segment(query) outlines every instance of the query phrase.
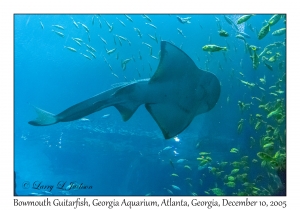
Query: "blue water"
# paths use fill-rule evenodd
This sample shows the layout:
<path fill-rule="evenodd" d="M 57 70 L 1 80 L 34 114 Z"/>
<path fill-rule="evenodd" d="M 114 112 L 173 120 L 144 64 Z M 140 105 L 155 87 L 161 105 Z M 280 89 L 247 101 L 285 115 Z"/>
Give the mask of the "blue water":
<path fill-rule="evenodd" d="M 256 176 L 263 175 L 263 181 L 254 184 L 261 192 L 264 188 L 274 195 L 278 186 L 270 174 L 277 174 L 274 170 L 261 166 L 261 161 L 256 154 L 263 150 L 259 140 L 266 132 L 266 125 L 280 128 L 280 135 L 285 138 L 285 121 L 279 125 L 273 118 L 267 118 L 267 113 L 257 107 L 261 104 L 251 97 L 264 98 L 264 105 L 268 102 L 275 103 L 278 98 L 286 102 L 285 80 L 280 83 L 283 94 L 271 95 L 275 90 L 269 88 L 285 75 L 286 46 L 274 48 L 268 58 L 277 53 L 281 55 L 278 60 L 272 63 L 273 71 L 269 70 L 260 59 L 260 64 L 255 71 L 252 66 L 252 61 L 243 41 L 236 38 L 236 29 L 227 23 L 222 15 L 178 15 L 182 17 L 191 17 L 190 24 L 180 23 L 175 15 L 149 15 L 151 22 L 139 15 L 129 15 L 134 22 L 129 21 L 125 15 L 14 15 L 14 169 L 16 173 L 16 195 L 29 195 L 33 193 L 48 195 L 171 195 L 167 188 L 175 195 L 206 195 L 205 190 L 214 195 L 210 189 L 218 187 L 227 195 L 234 195 L 245 188 L 244 181 L 236 181 L 236 187 L 232 188 L 224 185 L 226 181 L 225 175 L 229 175 L 233 167 L 229 164 L 221 169 L 219 165 L 223 160 L 229 163 L 239 161 L 242 156 L 249 156 L 248 172 L 241 167 L 239 174 L 248 173 L 247 182 L 254 183 Z M 27 122 L 36 118 L 35 106 L 56 114 L 75 104 L 111 88 L 112 84 L 137 80 L 152 77 L 160 61 L 149 55 L 149 48 L 143 42 L 152 45 L 152 55 L 159 58 L 160 40 L 165 40 L 173 43 L 189 55 L 199 68 L 214 73 L 221 82 L 221 94 L 217 104 L 212 110 L 196 117 L 188 127 L 174 139 L 165 140 L 157 124 L 142 105 L 128 122 L 124 122 L 116 109 L 112 107 L 104 109 L 81 120 L 40 127 L 31 126 Z M 286 26 L 282 18 L 262 40 L 258 40 L 257 35 L 265 20 L 269 20 L 273 15 L 255 15 L 240 26 L 240 30 L 252 38 L 246 38 L 248 44 L 260 47 L 258 53 L 262 52 L 264 47 L 275 42 L 285 42 L 285 35 L 272 36 L 272 32 Z M 209 152 L 212 160 L 203 170 L 199 170 L 199 152 Z M 229 48 L 226 52 L 209 53 L 202 50 L 203 45 L 214 44 Z M 256 113 L 263 115 L 263 126 L 257 130 L 249 123 L 250 115 L 255 117 Z M 58 182 L 65 183 L 64 188 L 72 182 L 76 185 L 83 185 L 90 189 L 57 189 Z M 89 49 L 83 43 L 80 47 L 72 38 L 80 38 L 86 43 L 96 49 L 95 58 L 85 50 Z M 231 35 L 225 38 L 219 35 L 216 17 L 220 20 L 221 27 Z M 251 104 L 249 109 L 240 111 L 238 101 Z M 273 155 L 280 148 L 286 147 L 276 142 L 274 150 L 268 152 Z M 237 133 L 238 121 L 245 119 L 242 131 Z M 239 79 L 257 84 L 254 88 L 247 87 Z M 121 65 L 121 60 L 131 58 L 124 71 Z M 211 167 L 220 168 L 221 176 L 212 173 Z M 230 153 L 230 148 L 238 148 L 239 154 Z M 123 36 L 130 41 L 119 40 L 115 35 Z M 64 46 L 75 48 L 77 52 L 68 51 Z M 109 55 L 105 51 L 116 48 L 115 52 Z M 88 33 L 78 21 L 90 28 Z M 250 136 L 257 140 L 251 147 Z M 227 15 L 234 20 L 241 15 Z M 138 28 L 142 34 L 140 38 L 134 28 Z M 110 33 L 109 28 L 105 21 L 114 27 Z M 187 159 L 185 163 L 176 163 L 180 159 Z M 147 35 L 157 36 L 158 42 Z M 174 189 L 171 185 L 177 185 L 181 190 Z M 63 30 L 51 25 L 64 26 Z M 54 31 L 64 33 L 63 38 Z M 87 59 L 81 53 L 88 55 L 92 60 Z M 265 85 L 259 80 L 265 77 Z M 168 146 L 172 146 L 170 150 L 162 150 Z M 72 18 L 77 22 L 79 29 L 74 24 Z M 183 31 L 183 36 L 178 32 L 177 28 Z M 253 163 L 251 159 L 257 159 L 258 163 Z M 175 172 L 179 177 L 170 176 Z M 156 28 L 144 23 L 152 23 Z M 99 36 L 106 40 L 106 45 Z M 127 26 L 121 25 L 120 20 Z M 254 28 L 253 32 L 249 25 Z"/>

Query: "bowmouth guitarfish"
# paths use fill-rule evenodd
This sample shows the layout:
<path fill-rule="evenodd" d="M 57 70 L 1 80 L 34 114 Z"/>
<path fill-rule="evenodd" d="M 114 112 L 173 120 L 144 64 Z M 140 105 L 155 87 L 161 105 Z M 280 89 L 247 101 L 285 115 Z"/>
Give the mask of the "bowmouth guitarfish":
<path fill-rule="evenodd" d="M 192 121 L 195 116 L 210 111 L 216 104 L 220 95 L 220 83 L 217 77 L 212 73 L 199 69 L 188 55 L 176 46 L 166 41 L 161 41 L 161 56 L 159 64 L 155 73 L 151 78 L 121 84 L 70 107 L 60 113 L 55 115 L 36 107 L 35 108 L 38 115 L 36 119 L 28 123 L 35 126 L 43 126 L 55 124 L 61 122 L 66 122 L 80 119 L 86 116 L 110 106 L 114 106 L 120 113 L 124 121 L 128 121 L 140 105 L 145 104 L 145 107 L 156 122 L 164 135 L 165 139 L 169 139 L 181 133 Z"/>

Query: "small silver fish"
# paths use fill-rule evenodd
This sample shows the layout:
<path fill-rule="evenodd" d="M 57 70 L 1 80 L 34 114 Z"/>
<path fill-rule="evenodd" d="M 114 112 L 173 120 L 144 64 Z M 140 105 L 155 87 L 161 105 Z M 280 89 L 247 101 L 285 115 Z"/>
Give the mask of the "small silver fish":
<path fill-rule="evenodd" d="M 96 55 L 92 52 L 88 50 L 85 51 L 89 52 L 96 60 Z"/>
<path fill-rule="evenodd" d="M 139 29 L 138 28 L 134 28 L 134 29 L 138 34 L 138 35 L 141 39 L 142 35 Z"/>
<path fill-rule="evenodd" d="M 59 25 L 53 25 L 51 26 L 56 27 L 63 30 L 65 29 L 61 26 Z"/>
<path fill-rule="evenodd" d="M 150 48 L 152 48 L 152 46 L 151 45 L 144 42 L 141 43 L 144 44 Z"/>
<path fill-rule="evenodd" d="M 178 186 L 174 185 L 171 185 L 173 189 L 180 190 L 181 190 Z"/>
<path fill-rule="evenodd" d="M 82 55 L 86 58 L 90 60 L 92 60 L 90 57 L 84 54 L 80 53 Z"/>
<path fill-rule="evenodd" d="M 126 38 L 122 36 L 116 35 L 117 37 L 125 41 L 127 41 L 127 38 Z"/>
<path fill-rule="evenodd" d="M 144 23 L 146 24 L 156 29 L 158 28 L 154 25 L 149 23 Z"/>
<path fill-rule="evenodd" d="M 185 38 L 186 37 L 183 33 L 181 29 L 177 28 L 177 31 Z"/>
<path fill-rule="evenodd" d="M 102 37 L 98 35 L 102 41 L 106 44 L 107 44 L 106 40 L 102 38 Z"/>
<path fill-rule="evenodd" d="M 115 51 L 116 49 L 117 48 L 112 48 L 114 49 L 108 50 L 106 48 L 106 53 L 109 55 Z"/>
<path fill-rule="evenodd" d="M 111 115 L 110 114 L 106 114 L 101 117 L 103 118 L 107 118 Z"/>
<path fill-rule="evenodd" d="M 79 28 L 78 24 L 74 21 L 73 17 L 70 18 L 73 20 L 73 24 L 78 28 Z"/>
<path fill-rule="evenodd" d="M 148 17 L 148 16 L 144 14 L 143 16 L 142 14 L 143 18 L 144 18 L 151 22 L 153 21 Z"/>
<path fill-rule="evenodd" d="M 188 160 L 184 159 L 180 159 L 176 161 L 178 162 L 176 163 L 182 163 Z"/>
<path fill-rule="evenodd" d="M 89 31 L 88 27 L 84 24 L 81 23 L 81 24 L 85 29 L 88 33 Z"/>
<path fill-rule="evenodd" d="M 96 52 L 96 50 L 92 47 L 86 44 L 85 44 L 88 48 L 94 52 Z"/>
<path fill-rule="evenodd" d="M 71 38 L 74 40 L 81 42 L 83 42 L 83 40 L 79 38 Z"/>
<path fill-rule="evenodd" d="M 125 14 L 126 18 L 130 21 L 133 22 L 132 18 Z"/>
<path fill-rule="evenodd" d="M 119 78 L 116 74 L 112 73 L 116 78 Z M 124 75 L 124 77 L 125 77 L 125 76 Z"/>
<path fill-rule="evenodd" d="M 149 37 L 158 43 L 157 37 L 155 33 L 155 36 L 153 36 L 149 34 L 148 35 Z"/>
<path fill-rule="evenodd" d="M 116 19 L 125 27 L 127 26 L 123 23 L 125 22 L 123 22 L 119 19 L 118 18 L 117 16 Z"/>
<path fill-rule="evenodd" d="M 73 52 L 77 52 L 75 51 L 77 50 L 71 47 L 68 47 L 64 46 L 64 48 L 66 48 L 71 51 Z"/>
<path fill-rule="evenodd" d="M 54 32 L 59 35 L 59 36 L 64 37 L 64 34 L 60 32 L 53 30 L 52 31 Z"/>
<path fill-rule="evenodd" d="M 163 151 L 168 150 L 173 148 L 170 146 L 168 146 L 164 148 Z"/>
<path fill-rule="evenodd" d="M 178 16 L 177 17 L 177 18 L 179 22 L 185 24 L 183 23 L 187 23 L 190 24 L 191 22 L 190 21 L 191 17 L 182 18 Z"/>
<path fill-rule="evenodd" d="M 44 28 L 44 26 L 42 22 L 40 20 L 40 24 L 42 28 L 43 30 Z"/>

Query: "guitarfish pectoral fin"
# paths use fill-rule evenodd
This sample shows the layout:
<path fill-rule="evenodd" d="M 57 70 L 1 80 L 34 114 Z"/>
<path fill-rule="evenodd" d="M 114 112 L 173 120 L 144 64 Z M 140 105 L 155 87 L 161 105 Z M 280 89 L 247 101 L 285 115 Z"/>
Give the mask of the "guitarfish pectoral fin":
<path fill-rule="evenodd" d="M 154 119 L 160 128 L 163 134 L 165 139 L 169 139 L 172 138 L 180 133 L 190 124 L 194 117 L 194 115 L 176 105 L 177 104 L 145 104 L 145 106 L 148 111 Z"/>

